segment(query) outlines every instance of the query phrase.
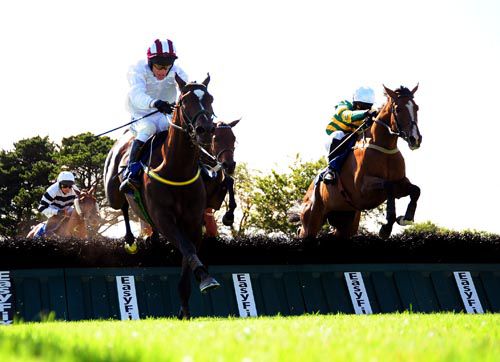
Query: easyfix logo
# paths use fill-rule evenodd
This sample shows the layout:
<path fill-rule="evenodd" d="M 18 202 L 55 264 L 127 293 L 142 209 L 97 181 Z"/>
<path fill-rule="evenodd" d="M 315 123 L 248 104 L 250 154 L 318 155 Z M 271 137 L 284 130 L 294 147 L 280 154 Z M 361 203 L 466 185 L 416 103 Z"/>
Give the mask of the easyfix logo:
<path fill-rule="evenodd" d="M 13 323 L 13 301 L 12 284 L 9 271 L 0 271 L 0 324 L 8 325 Z"/>

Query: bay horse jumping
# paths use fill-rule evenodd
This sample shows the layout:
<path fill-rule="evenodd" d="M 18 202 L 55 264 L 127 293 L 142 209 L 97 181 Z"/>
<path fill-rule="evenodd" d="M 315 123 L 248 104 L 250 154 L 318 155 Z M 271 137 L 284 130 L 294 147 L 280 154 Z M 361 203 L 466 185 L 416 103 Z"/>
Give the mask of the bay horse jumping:
<path fill-rule="evenodd" d="M 217 225 L 213 215 L 214 210 L 219 210 L 227 194 L 229 194 L 229 199 L 228 208 L 222 219 L 223 224 L 230 227 L 234 221 L 234 212 L 236 205 L 234 194 L 234 181 L 232 177 L 234 173 L 236 165 L 234 158 L 235 143 L 236 139 L 232 129 L 241 120 L 236 120 L 229 123 L 221 122 L 217 122 L 210 150 L 211 155 L 205 155 L 202 159 L 205 164 L 211 168 L 211 172 L 217 173 L 215 177 L 205 181 L 205 185 L 207 194 L 207 203 L 204 218 L 206 232 L 204 233 L 208 237 L 213 237 L 217 236 Z"/>
<path fill-rule="evenodd" d="M 201 161 L 207 169 L 209 176 L 204 181 L 207 197 L 207 203 L 204 215 L 205 236 L 210 237 L 214 237 L 218 235 L 217 224 L 214 217 L 214 211 L 220 209 L 227 194 L 229 194 L 228 208 L 222 219 L 223 224 L 230 227 L 234 221 L 234 211 L 237 205 L 235 201 L 234 192 L 234 181 L 232 177 L 234 173 L 236 165 L 234 158 L 235 143 L 236 139 L 232 129 L 241 120 L 236 120 L 229 123 L 222 122 L 217 122 L 213 138 L 209 149 L 201 153 Z M 153 228 L 146 222 L 140 219 L 140 237 L 145 238 L 151 238 L 153 233 Z"/>
<path fill-rule="evenodd" d="M 154 226 L 154 233 L 160 233 L 178 248 L 182 255 L 182 270 L 178 287 L 181 303 L 178 318 L 190 318 L 188 301 L 191 293 L 190 277 L 192 272 L 199 283 L 200 292 L 205 292 L 218 287 L 219 283 L 213 278 L 198 257 L 197 252 L 202 240 L 202 229 L 203 215 L 206 205 L 206 193 L 204 183 L 200 175 L 199 160 L 201 147 L 209 145 L 215 130 L 212 105 L 213 99 L 207 88 L 210 80 L 209 76 L 201 83 L 187 83 L 176 74 L 175 79 L 180 90 L 180 96 L 174 110 L 167 137 L 161 147 L 153 150 L 147 165 L 143 165 L 144 170 L 139 200 L 130 194 L 125 195 L 118 190 L 122 176 L 118 166 L 126 166 L 130 140 L 118 141 L 111 150 L 106 160 L 104 173 L 106 196 L 111 207 L 122 210 L 126 228 L 125 242 L 129 245 L 135 242 L 130 228 L 128 210 L 130 205 L 135 213 Z"/>
<path fill-rule="evenodd" d="M 47 237 L 51 237 L 87 239 L 96 235 L 99 227 L 102 223 L 102 219 L 99 213 L 99 210 L 95 196 L 95 187 L 93 187 L 89 190 L 81 190 L 74 202 L 74 208 L 70 215 L 65 215 L 60 218 L 59 223 L 55 229 L 53 235 L 39 235 L 40 231 L 45 227 L 46 222 L 40 223 L 33 227 L 28 234 L 26 238 L 33 238 L 38 236 Z"/>
<path fill-rule="evenodd" d="M 380 238 L 389 238 L 395 221 L 402 226 L 412 224 L 420 192 L 420 188 L 409 181 L 405 174 L 405 164 L 403 156 L 397 147 L 398 138 L 403 138 L 411 150 L 419 149 L 422 139 L 419 129 L 417 116 L 418 107 L 413 98 L 418 88 L 418 84 L 412 91 L 402 86 L 394 91 L 384 86 L 387 101 L 383 106 L 370 128 L 357 142 L 352 153 L 348 157 L 343 165 L 337 184 L 326 185 L 322 182 L 316 186 L 313 180 L 303 200 L 301 215 L 301 226 L 298 233 L 300 238 L 314 238 L 326 220 L 335 228 L 334 235 L 343 238 L 349 238 L 357 232 L 361 211 L 375 208 L 387 200 L 386 222 L 379 231 Z M 396 217 L 395 199 L 410 195 L 410 201 L 404 216 Z"/>

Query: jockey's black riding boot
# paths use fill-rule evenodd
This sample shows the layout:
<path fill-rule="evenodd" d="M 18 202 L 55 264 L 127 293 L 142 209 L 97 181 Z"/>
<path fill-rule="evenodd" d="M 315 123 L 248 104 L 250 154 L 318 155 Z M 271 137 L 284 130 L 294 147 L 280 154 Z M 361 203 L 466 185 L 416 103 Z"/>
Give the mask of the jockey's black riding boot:
<path fill-rule="evenodd" d="M 141 149 L 144 144 L 144 142 L 138 140 L 134 140 L 131 148 L 128 163 L 126 179 L 123 180 L 119 188 L 121 192 L 128 193 L 133 193 L 136 189 L 140 188 L 141 180 L 140 182 L 141 170 L 142 170 L 141 165 L 139 161 L 139 157 Z"/>
<path fill-rule="evenodd" d="M 336 149 L 338 145 L 342 142 L 342 139 L 338 139 L 334 138 L 332 141 L 330 148 L 330 152 L 328 156 L 329 163 L 327 168 L 324 172 L 322 176 L 323 182 L 326 184 L 335 184 L 337 180 L 338 168 L 339 168 L 336 162 L 336 158 L 339 153 L 339 149 Z"/>

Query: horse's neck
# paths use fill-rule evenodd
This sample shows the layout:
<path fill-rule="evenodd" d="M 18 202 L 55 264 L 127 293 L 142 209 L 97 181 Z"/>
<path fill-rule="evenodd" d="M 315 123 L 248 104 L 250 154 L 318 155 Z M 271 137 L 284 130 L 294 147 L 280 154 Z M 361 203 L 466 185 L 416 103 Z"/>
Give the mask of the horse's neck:
<path fill-rule="evenodd" d="M 162 155 L 163 159 L 162 163 L 157 170 L 158 174 L 163 175 L 167 178 L 173 176 L 181 178 L 192 178 L 198 167 L 199 152 L 189 139 L 186 133 L 183 131 L 171 126 L 169 129 L 168 136 L 162 147 Z"/>
<path fill-rule="evenodd" d="M 84 216 L 80 214 L 74 209 L 66 224 L 61 225 L 61 233 L 60 231 L 61 236 L 74 237 L 81 237 L 81 233 L 85 230 L 85 221 Z"/>
<path fill-rule="evenodd" d="M 397 145 L 398 136 L 390 133 L 389 129 L 387 129 L 391 127 L 391 116 L 390 105 L 388 102 L 382 109 L 377 117 L 378 121 L 388 126 L 387 127 L 381 124 L 374 122 L 371 128 L 372 143 L 378 146 L 388 149 L 396 149 Z"/>

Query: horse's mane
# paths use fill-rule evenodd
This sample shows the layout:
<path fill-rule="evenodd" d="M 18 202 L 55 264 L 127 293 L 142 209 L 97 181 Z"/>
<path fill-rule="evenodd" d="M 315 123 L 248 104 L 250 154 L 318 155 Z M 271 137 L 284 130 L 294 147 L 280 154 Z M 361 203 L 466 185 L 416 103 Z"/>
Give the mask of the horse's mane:
<path fill-rule="evenodd" d="M 401 85 L 398 89 L 395 90 L 395 92 L 398 96 L 398 98 L 408 97 L 412 98 L 413 96 L 413 95 L 410 90 L 406 87 Z"/>

